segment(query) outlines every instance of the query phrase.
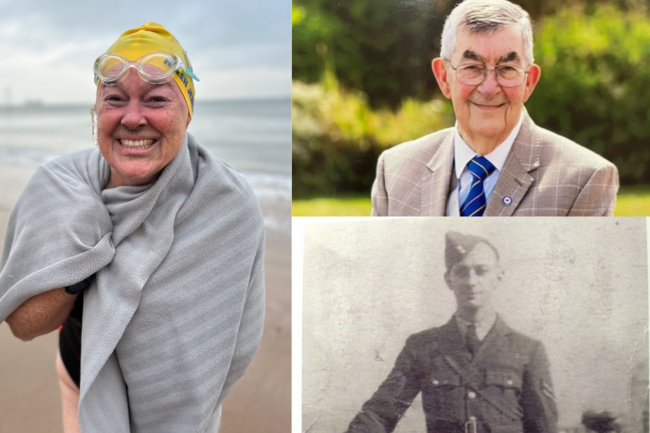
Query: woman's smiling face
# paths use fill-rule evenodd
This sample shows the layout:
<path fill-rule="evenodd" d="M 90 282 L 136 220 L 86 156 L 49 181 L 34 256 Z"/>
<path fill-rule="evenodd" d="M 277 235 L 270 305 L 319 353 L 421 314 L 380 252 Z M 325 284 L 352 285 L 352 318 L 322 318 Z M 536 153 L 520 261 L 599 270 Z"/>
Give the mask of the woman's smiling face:
<path fill-rule="evenodd" d="M 163 169 L 177 154 L 181 148 L 190 119 L 185 99 L 173 80 L 161 85 L 149 84 L 142 80 L 136 71 L 130 70 L 127 77 L 118 84 L 111 86 L 100 85 L 96 98 L 97 134 L 98 147 L 111 168 L 111 176 L 105 188 L 132 185 L 143 185 L 155 181 Z"/>

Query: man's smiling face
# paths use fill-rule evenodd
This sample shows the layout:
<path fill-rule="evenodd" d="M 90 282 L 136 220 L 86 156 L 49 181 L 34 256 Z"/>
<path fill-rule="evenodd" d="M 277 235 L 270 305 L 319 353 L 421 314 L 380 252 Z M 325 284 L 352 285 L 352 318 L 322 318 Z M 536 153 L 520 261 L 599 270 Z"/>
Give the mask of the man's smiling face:
<path fill-rule="evenodd" d="M 537 65 L 528 65 L 525 59 L 523 37 L 518 28 L 508 28 L 485 34 L 476 34 L 462 28 L 457 33 L 457 44 L 449 61 L 450 65 L 442 59 L 433 60 L 433 69 L 443 94 L 452 101 L 458 124 L 460 134 L 468 144 L 489 140 L 498 144 L 506 138 L 518 122 L 523 109 L 523 104 L 528 100 L 539 78 L 540 71 Z M 456 79 L 456 74 L 451 65 L 457 68 L 471 64 L 491 67 L 509 65 L 531 70 L 525 76 L 523 83 L 515 87 L 503 87 L 498 83 L 495 72 L 488 70 L 486 79 L 482 83 L 472 86 L 461 83 Z"/>

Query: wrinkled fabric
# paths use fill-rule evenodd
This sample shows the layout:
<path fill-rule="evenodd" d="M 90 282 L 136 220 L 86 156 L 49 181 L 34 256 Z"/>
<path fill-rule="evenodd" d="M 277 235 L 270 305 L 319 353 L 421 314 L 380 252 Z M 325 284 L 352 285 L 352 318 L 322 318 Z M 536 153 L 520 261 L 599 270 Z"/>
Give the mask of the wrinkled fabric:
<path fill-rule="evenodd" d="M 82 432 L 207 432 L 219 423 L 221 403 L 238 378 L 245 372 L 260 342 L 264 317 L 263 222 L 257 199 L 243 177 L 213 156 L 188 133 L 179 154 L 168 164 L 155 184 L 101 190 L 109 178 L 110 168 L 97 149 L 88 149 L 55 160 L 38 169 L 12 210 L 0 265 L 0 322 L 30 297 L 56 288 L 69 286 L 95 273 L 95 278 L 84 299 L 79 416 Z"/>

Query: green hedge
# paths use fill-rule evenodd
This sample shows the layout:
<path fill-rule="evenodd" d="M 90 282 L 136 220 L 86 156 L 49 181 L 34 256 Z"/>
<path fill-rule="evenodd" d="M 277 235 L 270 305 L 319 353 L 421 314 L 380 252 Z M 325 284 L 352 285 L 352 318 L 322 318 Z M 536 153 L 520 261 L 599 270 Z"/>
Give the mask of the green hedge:
<path fill-rule="evenodd" d="M 398 107 L 405 97 L 424 99 L 435 97 L 438 93 L 429 63 L 431 59 L 438 56 L 440 51 L 440 37 L 445 19 L 459 0 L 433 0 L 427 1 L 401 0 L 293 0 L 292 39 L 293 56 L 292 61 L 293 79 L 314 84 L 319 81 L 327 58 L 334 65 L 337 77 L 344 86 L 364 91 L 372 107 Z M 528 11 L 534 22 L 554 13 L 561 7 L 572 4 L 594 4 L 606 1 L 613 2 L 623 8 L 641 8 L 644 0 L 513 0 Z"/>
<path fill-rule="evenodd" d="M 623 12 L 612 6 L 594 7 L 592 15 L 586 15 L 582 9 L 565 9 L 555 16 L 545 18 L 535 40 L 536 63 L 542 67 L 542 78 L 526 107 L 539 125 L 570 138 L 604 156 L 619 167 L 622 184 L 650 183 L 650 20 L 643 14 L 635 12 Z"/>
<path fill-rule="evenodd" d="M 424 103 L 407 98 L 396 112 L 387 109 L 379 110 L 371 109 L 364 94 L 359 91 L 345 91 L 331 74 L 326 74 L 322 84 L 309 84 L 294 82 L 292 86 L 292 161 L 293 197 L 328 196 L 351 192 L 368 193 L 375 175 L 375 167 L 379 154 L 386 148 L 401 142 L 419 137 L 453 124 L 451 107 L 439 100 Z"/>

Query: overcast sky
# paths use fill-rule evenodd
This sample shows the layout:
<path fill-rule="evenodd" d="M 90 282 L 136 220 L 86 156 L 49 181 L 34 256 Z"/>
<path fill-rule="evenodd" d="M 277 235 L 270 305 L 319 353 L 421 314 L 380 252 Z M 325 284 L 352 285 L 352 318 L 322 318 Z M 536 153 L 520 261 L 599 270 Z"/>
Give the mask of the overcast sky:
<path fill-rule="evenodd" d="M 289 97 L 291 93 L 291 45 L 290 0 L 284 0 L 137 1 L 23 0 L 0 0 L 0 107 L 8 102 L 19 104 L 29 100 L 39 100 L 48 104 L 93 103 L 95 92 L 92 69 L 94 61 L 125 31 L 151 21 L 161 23 L 177 38 L 189 55 L 195 72 L 201 81 L 195 84 L 197 100 L 281 97 Z"/>

